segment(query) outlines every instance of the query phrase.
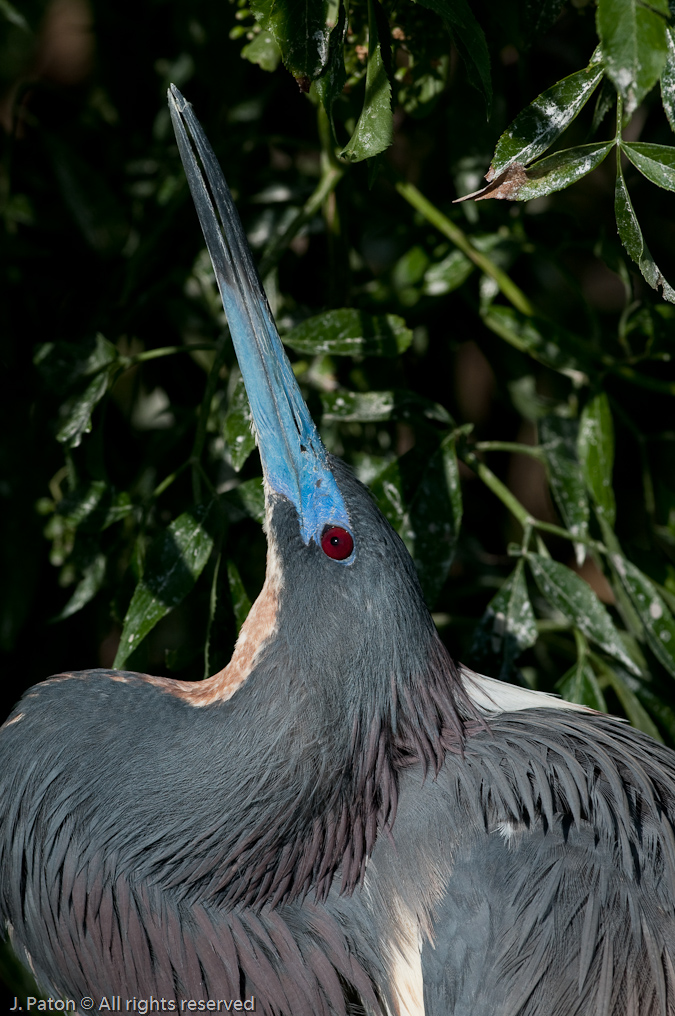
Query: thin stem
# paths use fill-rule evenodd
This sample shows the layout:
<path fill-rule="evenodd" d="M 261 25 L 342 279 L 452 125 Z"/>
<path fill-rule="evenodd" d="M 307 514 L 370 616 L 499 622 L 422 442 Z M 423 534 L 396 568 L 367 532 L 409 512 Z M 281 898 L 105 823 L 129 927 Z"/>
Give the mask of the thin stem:
<path fill-rule="evenodd" d="M 461 455 L 463 460 L 479 477 L 485 484 L 503 503 L 524 529 L 533 525 L 535 521 L 523 506 L 505 485 L 473 452 L 466 450 Z"/>
<path fill-rule="evenodd" d="M 201 502 L 201 480 L 206 475 L 201 466 L 201 457 L 205 440 L 207 425 L 212 401 L 218 383 L 220 371 L 225 359 L 227 345 L 226 332 L 220 338 L 213 364 L 208 376 L 203 398 L 200 406 L 197 425 L 193 447 L 191 455 L 193 496 L 195 503 Z M 212 487 L 209 480 L 208 485 Z"/>
<path fill-rule="evenodd" d="M 607 549 L 602 543 L 580 534 L 573 535 L 567 530 L 559 526 L 532 517 L 525 508 L 498 477 L 469 449 L 459 453 L 462 459 L 479 477 L 486 485 L 502 502 L 521 525 L 526 534 L 530 529 L 537 530 L 555 535 L 574 543 L 582 543 L 603 553 L 607 553 Z M 516 447 L 521 451 L 521 446 Z"/>
<path fill-rule="evenodd" d="M 474 445 L 475 449 L 481 451 L 501 451 L 514 453 L 528 455 L 541 461 L 545 461 L 545 454 L 543 450 L 540 446 L 535 446 L 525 445 L 514 442 L 490 441 L 481 441 Z"/>
<path fill-rule="evenodd" d="M 217 347 L 215 343 L 203 342 L 205 343 L 195 343 L 187 345 L 164 347 L 148 350 L 129 356 L 119 357 L 119 364 L 126 370 L 139 363 L 179 353 L 188 352 L 199 350 L 207 350 L 214 351 Z"/>
<path fill-rule="evenodd" d="M 477 250 L 463 231 L 426 198 L 414 185 L 404 181 L 398 181 L 395 185 L 398 192 L 408 203 L 418 211 L 457 247 L 482 271 L 496 282 L 501 292 L 516 309 L 529 316 L 535 315 L 534 307 L 527 297 L 502 269 L 497 266 L 487 255 Z"/>
<path fill-rule="evenodd" d="M 258 268 L 262 280 L 275 268 L 283 252 L 305 223 L 311 220 L 320 209 L 329 194 L 333 191 L 344 174 L 345 170 L 343 166 L 330 164 L 324 168 L 322 175 L 316 188 L 282 233 L 277 234 L 270 242 L 264 253 Z"/>

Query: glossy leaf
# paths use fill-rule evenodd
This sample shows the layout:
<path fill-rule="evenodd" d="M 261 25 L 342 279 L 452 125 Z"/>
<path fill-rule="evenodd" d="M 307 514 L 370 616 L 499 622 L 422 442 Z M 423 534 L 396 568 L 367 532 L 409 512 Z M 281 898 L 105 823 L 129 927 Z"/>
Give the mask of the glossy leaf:
<path fill-rule="evenodd" d="M 671 675 L 675 676 L 675 618 L 649 578 L 627 559 L 618 554 L 611 556 L 617 572 L 643 625 L 647 642 L 655 656 Z"/>
<path fill-rule="evenodd" d="M 156 537 L 147 553 L 143 574 L 135 590 L 124 620 L 122 635 L 114 666 L 120 668 L 131 654 L 159 621 L 182 601 L 192 589 L 207 562 L 214 544 L 214 536 L 221 522 L 216 500 L 209 504 L 196 506 L 181 515 Z"/>
<path fill-rule="evenodd" d="M 662 741 L 658 729 L 639 700 L 632 685 L 637 686 L 637 682 L 621 669 L 613 667 L 599 658 L 594 656 L 599 669 L 606 681 L 616 694 L 626 715 L 633 726 L 658 741 Z"/>
<path fill-rule="evenodd" d="M 587 656 L 583 655 L 563 676 L 556 684 L 556 691 L 567 701 L 587 706 L 600 711 L 607 712 L 606 702 L 594 671 Z"/>
<path fill-rule="evenodd" d="M 25 32 L 30 33 L 30 27 L 24 17 L 9 0 L 0 0 L 0 15 L 11 24 L 24 30 Z"/>
<path fill-rule="evenodd" d="M 675 303 L 675 291 L 665 279 L 655 263 L 645 242 L 626 187 L 622 169 L 618 163 L 615 196 L 615 212 L 619 236 L 624 246 L 631 257 L 639 267 L 642 274 L 645 279 L 654 290 L 661 290 L 662 297 L 671 303 Z"/>
<path fill-rule="evenodd" d="M 261 476 L 245 481 L 223 495 L 221 501 L 231 521 L 235 522 L 248 517 L 260 523 L 264 522 L 265 516 L 265 500 L 263 483 Z"/>
<path fill-rule="evenodd" d="M 355 355 L 396 356 L 405 351 L 412 343 L 412 332 L 401 317 L 392 314 L 382 315 L 372 315 L 356 309 L 346 308 L 338 310 L 330 310 L 305 320 L 283 337 L 284 344 L 297 352 L 312 355 Z"/>
<path fill-rule="evenodd" d="M 531 553 L 527 557 L 532 573 L 543 596 L 589 638 L 602 648 L 606 653 L 619 661 L 630 671 L 638 673 L 638 669 L 629 656 L 607 610 L 600 602 L 590 586 L 573 571 L 561 564 L 542 555 Z"/>
<path fill-rule="evenodd" d="M 545 458 L 549 483 L 554 499 L 565 525 L 573 536 L 585 538 L 588 532 L 589 508 L 582 470 L 579 461 L 576 448 L 578 429 L 576 421 L 559 416 L 549 415 L 539 421 L 539 439 Z M 586 548 L 581 544 L 577 544 L 577 559 L 579 564 L 583 563 Z"/>
<path fill-rule="evenodd" d="M 625 115 L 630 115 L 658 80 L 665 65 L 667 45 L 666 38 L 666 27 L 669 15 L 668 0 L 650 0 L 649 4 L 637 0 L 598 0 L 597 15 L 597 27 L 601 45 L 605 70 L 623 99 Z"/>
<path fill-rule="evenodd" d="M 596 395 L 587 403 L 581 415 L 577 443 L 577 452 L 585 483 L 593 501 L 598 514 L 613 528 L 615 522 L 616 508 L 612 482 L 614 459 L 614 432 L 612 416 L 607 396 L 604 392 Z"/>
<path fill-rule="evenodd" d="M 65 518 L 68 524 L 74 527 L 80 527 L 90 532 L 99 532 L 132 513 L 134 507 L 127 492 L 116 492 L 106 481 L 99 480 L 79 486 L 73 491 L 65 495 L 56 507 L 56 512 Z"/>
<path fill-rule="evenodd" d="M 456 46 L 466 65 L 469 78 L 473 85 L 483 92 L 488 112 L 490 111 L 492 102 L 492 90 L 490 66 L 490 59 L 484 32 L 472 12 L 467 0 L 418 0 L 419 4 L 437 13 L 445 22 L 452 36 Z"/>
<path fill-rule="evenodd" d="M 420 483 L 411 502 L 408 515 L 408 546 L 416 566 L 427 604 L 433 606 L 449 573 L 455 553 L 462 517 L 462 499 L 454 436 L 450 434 L 444 439 L 440 447 L 430 458 Z"/>
<path fill-rule="evenodd" d="M 336 134 L 333 115 L 333 105 L 335 101 L 342 92 L 346 81 L 346 73 L 344 59 L 344 43 L 347 31 L 347 20 L 345 4 L 339 0 L 338 20 L 330 35 L 328 49 L 328 59 L 322 75 L 315 80 L 315 87 L 318 95 L 328 115 L 334 139 Z"/>
<path fill-rule="evenodd" d="M 476 194 L 476 201 L 491 198 L 524 201 L 541 197 L 566 188 L 597 168 L 603 161 L 616 143 L 612 140 L 608 142 L 585 145 L 557 152 L 529 166 L 527 170 L 514 173 L 498 186 L 486 187 Z"/>
<path fill-rule="evenodd" d="M 443 295 L 459 288 L 474 270 L 473 262 L 460 251 L 455 249 L 440 261 L 431 265 L 424 274 L 424 281 L 423 290 L 426 295 L 433 296 Z"/>
<path fill-rule="evenodd" d="M 239 632 L 251 608 L 251 601 L 247 594 L 235 562 L 228 558 L 227 565 L 227 576 L 237 631 Z"/>
<path fill-rule="evenodd" d="M 410 451 L 389 464 L 370 480 L 369 486 L 384 515 L 406 544 L 415 564 L 427 603 L 432 607 L 448 575 L 454 555 L 462 516 L 462 501 L 454 434 L 445 437 L 440 446 L 425 461 Z"/>
<path fill-rule="evenodd" d="M 527 107 L 522 110 L 500 138 L 486 179 L 491 182 L 513 164 L 527 165 L 546 151 L 574 119 L 589 99 L 603 76 L 603 68 L 600 59 L 600 54 L 596 51 L 588 67 L 564 78 L 542 93 Z"/>
<path fill-rule="evenodd" d="M 284 64 L 296 78 L 314 80 L 324 71 L 328 57 L 329 37 L 337 18 L 337 4 L 332 0 L 315 0 L 311 3 L 298 3 L 293 0 L 250 0 L 251 11 L 263 30 L 271 34 L 281 53 Z"/>
<path fill-rule="evenodd" d="M 529 597 L 522 559 L 517 562 L 515 569 L 490 602 L 476 630 L 469 658 L 478 662 L 497 656 L 501 658 L 500 679 L 507 680 L 512 676 L 515 662 L 522 652 L 536 643 L 538 634 L 534 613 Z"/>
<path fill-rule="evenodd" d="M 69 600 L 63 608 L 52 620 L 58 622 L 76 613 L 92 600 L 101 588 L 105 576 L 106 564 L 106 557 L 102 554 L 97 554 L 85 567 L 82 571 L 82 576 Z"/>
<path fill-rule="evenodd" d="M 388 55 L 384 51 L 384 47 L 389 45 L 388 39 L 380 37 L 382 29 L 388 33 L 388 28 L 378 15 L 378 0 L 368 0 L 368 12 L 369 40 L 364 102 L 362 110 L 351 138 L 341 153 L 341 157 L 351 162 L 358 162 L 375 156 L 388 148 L 393 138 L 393 115 L 391 105 L 391 85 L 388 72 Z"/>
<path fill-rule="evenodd" d="M 675 190 L 675 148 L 668 146 L 639 142 L 629 143 L 623 141 L 621 147 L 635 167 L 649 180 L 662 188 L 673 191 Z"/>
<path fill-rule="evenodd" d="M 88 338 L 80 343 L 52 342 L 44 343 L 38 346 L 34 355 L 33 361 L 40 374 L 50 386 L 58 390 L 66 389 L 79 378 L 89 376 L 112 364 L 117 360 L 118 354 L 116 347 L 98 332 L 95 337 Z"/>
<path fill-rule="evenodd" d="M 281 59 L 281 52 L 271 32 L 263 29 L 254 36 L 252 41 L 242 48 L 241 55 L 250 62 L 258 65 L 265 71 L 272 72 L 276 69 Z"/>
<path fill-rule="evenodd" d="M 585 352 L 580 341 L 551 322 L 526 315 L 511 307 L 492 304 L 483 319 L 486 325 L 494 332 L 510 344 L 547 366 L 564 373 L 577 372 L 585 368 Z"/>
<path fill-rule="evenodd" d="M 83 393 L 78 397 L 68 402 L 65 407 L 65 418 L 56 434 L 57 440 L 71 448 L 79 447 L 84 434 L 89 433 L 92 427 L 91 416 L 96 406 L 106 393 L 109 379 L 108 371 L 102 371 L 94 377 Z"/>
<path fill-rule="evenodd" d="M 354 422 L 375 422 L 396 419 L 406 419 L 416 414 L 448 424 L 452 424 L 452 419 L 444 408 L 438 404 L 418 396 L 410 391 L 392 391 L 359 393 L 340 390 L 321 394 L 321 399 L 324 411 L 323 419 L 327 421 Z"/>
<path fill-rule="evenodd" d="M 229 398 L 228 410 L 223 422 L 223 435 L 228 447 L 233 468 L 238 472 L 242 467 L 255 447 L 255 439 L 252 429 L 252 418 L 243 378 L 239 372 Z"/>
<path fill-rule="evenodd" d="M 667 53 L 665 65 L 661 76 L 660 87 L 663 108 L 672 129 L 675 133 L 675 27 L 667 25 L 666 34 Z"/>

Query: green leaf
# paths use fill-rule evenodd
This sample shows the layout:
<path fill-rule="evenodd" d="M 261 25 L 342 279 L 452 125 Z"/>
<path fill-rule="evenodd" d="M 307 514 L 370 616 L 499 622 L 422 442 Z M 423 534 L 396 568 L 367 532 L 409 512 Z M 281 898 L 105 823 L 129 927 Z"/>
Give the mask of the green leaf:
<path fill-rule="evenodd" d="M 567 701 L 587 706 L 603 712 L 607 712 L 607 705 L 596 676 L 587 656 L 583 655 L 563 676 L 556 684 L 556 691 Z"/>
<path fill-rule="evenodd" d="M 611 557 L 618 574 L 641 620 L 649 646 L 656 657 L 669 673 L 675 677 L 675 620 L 668 607 L 650 579 L 628 560 L 620 555 L 616 554 Z"/>
<path fill-rule="evenodd" d="M 409 508 L 406 543 L 416 566 L 427 604 L 433 606 L 448 576 L 455 553 L 462 517 L 462 500 L 454 434 L 449 434 L 443 441 L 439 449 L 431 456 Z"/>
<path fill-rule="evenodd" d="M 573 536 L 585 538 L 588 532 L 589 509 L 583 475 L 576 450 L 578 430 L 576 421 L 550 414 L 539 421 L 539 439 L 545 458 L 549 483 L 555 501 L 565 525 Z M 584 563 L 585 547 L 580 543 L 577 547 L 577 559 L 579 564 Z"/>
<path fill-rule="evenodd" d="M 262 477 L 257 477 L 239 484 L 236 488 L 225 493 L 221 499 L 222 503 L 233 523 L 244 518 L 252 518 L 261 524 L 265 519 L 265 498 Z"/>
<path fill-rule="evenodd" d="M 497 656 L 501 658 L 500 679 L 506 680 L 512 677 L 515 663 L 522 652 L 536 643 L 538 634 L 534 612 L 529 598 L 522 559 L 520 559 L 512 573 L 490 602 L 475 632 L 469 658 L 478 662 Z"/>
<path fill-rule="evenodd" d="M 119 356 L 116 347 L 98 332 L 95 337 L 85 339 L 82 343 L 50 342 L 38 345 L 33 358 L 33 362 L 46 383 L 57 390 L 65 390 L 79 378 L 89 376 L 114 363 Z"/>
<path fill-rule="evenodd" d="M 629 656 L 606 608 L 602 605 L 589 585 L 574 572 L 560 563 L 538 554 L 531 553 L 526 556 L 532 573 L 543 596 L 589 638 L 599 645 L 606 653 L 619 661 L 630 671 L 640 673 Z"/>
<path fill-rule="evenodd" d="M 251 607 L 251 601 L 247 594 L 239 572 L 234 561 L 228 558 L 227 565 L 227 574 L 236 626 L 238 634 L 247 617 Z"/>
<path fill-rule="evenodd" d="M 526 201 L 541 197 L 568 187 L 598 167 L 614 147 L 615 141 L 584 145 L 560 151 L 533 164 L 526 170 L 511 174 L 506 174 L 507 179 L 496 187 L 488 185 L 476 194 L 476 201 L 495 197 L 510 200 Z"/>
<path fill-rule="evenodd" d="M 303 321 L 283 337 L 283 343 L 297 352 L 312 355 L 369 355 L 393 357 L 405 351 L 412 343 L 412 332 L 401 317 L 392 314 L 384 315 L 372 315 L 356 309 L 342 309 L 327 311 Z"/>
<path fill-rule="evenodd" d="M 661 89 L 662 104 L 672 130 L 675 131 L 675 27 L 669 25 L 666 30 L 667 53 L 665 65 L 662 73 L 660 85 Z"/>
<path fill-rule="evenodd" d="M 330 34 L 327 63 L 321 76 L 315 80 L 316 91 L 328 116 L 334 140 L 336 136 L 333 113 L 333 103 L 342 92 L 347 79 L 344 60 L 344 43 L 347 31 L 347 20 L 345 4 L 340 0 L 337 23 Z"/>
<path fill-rule="evenodd" d="M 377 422 L 395 419 L 407 419 L 420 412 L 424 417 L 448 424 L 452 424 L 452 419 L 443 407 L 408 390 L 359 393 L 342 390 L 334 392 L 322 393 L 321 398 L 324 412 L 323 417 L 324 421 L 355 422 Z"/>
<path fill-rule="evenodd" d="M 585 483 L 594 503 L 597 512 L 612 528 L 615 522 L 616 510 L 612 481 L 614 458 L 614 433 L 612 416 L 607 395 L 603 392 L 593 397 L 585 406 L 581 415 L 577 443 L 577 452 Z"/>
<path fill-rule="evenodd" d="M 433 296 L 440 296 L 455 290 L 460 287 L 473 271 L 474 265 L 465 254 L 455 248 L 444 259 L 431 265 L 425 272 L 423 290 L 426 295 Z"/>
<path fill-rule="evenodd" d="M 633 726 L 661 743 L 663 740 L 656 726 L 639 700 L 630 683 L 634 683 L 637 687 L 637 682 L 632 681 L 629 676 L 619 669 L 609 666 L 607 662 L 592 654 L 592 656 L 606 681 L 612 688 L 616 694 L 628 719 Z"/>
<path fill-rule="evenodd" d="M 223 421 L 223 435 L 228 447 L 233 468 L 238 472 L 242 467 L 255 447 L 255 439 L 252 429 L 252 419 L 247 395 L 242 375 L 239 373 L 235 375 L 235 382 L 230 394 L 227 413 Z"/>
<path fill-rule="evenodd" d="M 586 370 L 586 354 L 582 343 L 574 336 L 548 320 L 528 316 L 512 307 L 492 304 L 483 319 L 487 327 L 513 346 L 547 366 L 562 373 L 578 373 Z"/>
<path fill-rule="evenodd" d="M 98 554 L 82 569 L 82 576 L 69 600 L 60 612 L 52 618 L 52 622 L 58 622 L 76 613 L 91 601 L 101 588 L 105 576 L 106 564 L 106 557 L 102 554 Z"/>
<path fill-rule="evenodd" d="M 423 6 L 437 13 L 445 22 L 465 63 L 470 82 L 483 93 L 489 115 L 492 103 L 492 90 L 489 54 L 484 32 L 472 12 L 466 0 L 416 0 Z"/>
<path fill-rule="evenodd" d="M 415 564 L 427 603 L 432 607 L 448 575 L 454 555 L 462 516 L 462 502 L 454 434 L 448 434 L 428 458 L 421 458 L 417 450 L 409 452 L 389 464 L 374 477 L 370 479 L 369 486 L 384 515 L 406 544 Z"/>
<path fill-rule="evenodd" d="M 561 80 L 539 95 L 529 106 L 522 110 L 500 138 L 486 179 L 491 182 L 513 164 L 527 165 L 548 149 L 578 114 L 589 99 L 602 78 L 603 70 L 597 49 L 587 67 Z"/>
<path fill-rule="evenodd" d="M 212 550 L 216 533 L 223 520 L 218 510 L 218 502 L 214 500 L 207 505 L 196 506 L 181 515 L 156 537 L 147 552 L 143 574 L 137 585 L 125 617 L 120 643 L 114 663 L 114 668 L 121 668 L 126 660 L 158 622 L 182 601 L 192 589 L 207 562 Z"/>
<path fill-rule="evenodd" d="M 645 242 L 627 190 L 619 158 L 617 162 L 617 173 L 615 195 L 615 210 L 618 232 L 624 246 L 631 257 L 639 267 L 643 276 L 652 288 L 656 290 L 661 289 L 661 294 L 665 300 L 675 304 L 675 290 L 669 285 L 655 263 Z"/>
<path fill-rule="evenodd" d="M 364 104 L 353 134 L 346 146 L 341 153 L 341 157 L 351 162 L 358 162 L 376 155 L 387 149 L 391 143 L 393 136 L 393 115 L 391 105 L 391 85 L 387 68 L 388 54 L 383 53 L 383 45 L 389 46 L 388 39 L 381 41 L 380 34 L 382 28 L 388 32 L 386 26 L 378 15 L 378 7 L 377 0 L 368 0 L 368 15 L 369 39 Z"/>
<path fill-rule="evenodd" d="M 621 147 L 635 167 L 648 179 L 658 186 L 668 190 L 675 191 L 675 148 L 662 145 L 638 142 L 631 143 L 622 142 Z"/>
<path fill-rule="evenodd" d="M 0 13 L 5 19 L 9 23 L 30 33 L 30 27 L 22 14 L 7 0 L 0 0 Z"/>
<path fill-rule="evenodd" d="M 263 30 L 270 33 L 280 50 L 284 64 L 296 78 L 307 78 L 311 82 L 323 73 L 328 55 L 329 37 L 337 19 L 337 4 L 332 0 L 314 0 L 310 3 L 299 3 L 295 0 L 250 0 L 250 9 Z"/>
<path fill-rule="evenodd" d="M 90 483 L 80 485 L 73 491 L 67 494 L 56 506 L 56 512 L 64 518 L 71 527 L 80 527 L 89 532 L 100 532 L 128 515 L 135 509 L 127 492 L 116 492 L 107 481 L 97 480 Z"/>
<path fill-rule="evenodd" d="M 605 70 L 623 99 L 625 116 L 632 114 L 647 93 L 658 80 L 665 65 L 667 52 L 666 27 L 669 15 L 667 0 L 651 0 L 647 3 L 640 0 L 598 0 L 597 23 Z"/>
<path fill-rule="evenodd" d="M 271 32 L 263 29 L 241 50 L 241 56 L 250 62 L 258 65 L 264 70 L 270 72 L 275 71 L 281 59 L 281 52 Z"/>
<path fill-rule="evenodd" d="M 71 448 L 79 447 L 84 434 L 90 432 L 92 427 L 91 416 L 96 406 L 106 393 L 109 379 L 109 371 L 103 371 L 96 375 L 81 395 L 65 404 L 63 408 L 65 418 L 56 434 L 57 440 Z"/>

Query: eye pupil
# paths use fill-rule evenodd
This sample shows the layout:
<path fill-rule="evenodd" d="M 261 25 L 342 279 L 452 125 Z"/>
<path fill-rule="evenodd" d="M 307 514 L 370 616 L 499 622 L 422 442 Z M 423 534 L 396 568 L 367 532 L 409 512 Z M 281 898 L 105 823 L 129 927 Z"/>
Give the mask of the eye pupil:
<path fill-rule="evenodd" d="M 327 556 L 334 560 L 345 560 L 352 554 L 354 544 L 352 536 L 348 531 L 340 527 L 333 526 L 325 528 L 321 541 L 322 549 Z"/>

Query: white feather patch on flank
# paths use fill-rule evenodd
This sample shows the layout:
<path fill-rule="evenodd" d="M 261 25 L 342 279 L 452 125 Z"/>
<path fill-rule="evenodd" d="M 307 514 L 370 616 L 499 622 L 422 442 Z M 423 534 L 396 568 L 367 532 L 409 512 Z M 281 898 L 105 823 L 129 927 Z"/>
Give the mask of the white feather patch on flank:
<path fill-rule="evenodd" d="M 482 711 L 488 713 L 510 712 L 533 708 L 567 709 L 590 713 L 596 712 L 586 706 L 569 702 L 557 696 L 542 692 L 530 690 L 478 674 L 463 666 L 460 671 L 465 688 L 474 704 Z"/>
<path fill-rule="evenodd" d="M 394 922 L 394 936 L 391 940 L 391 988 L 393 999 L 395 1016 L 424 1016 L 425 1011 L 424 1004 L 422 967 L 421 960 L 421 937 L 418 919 L 399 899 L 396 903 L 396 918 Z"/>

